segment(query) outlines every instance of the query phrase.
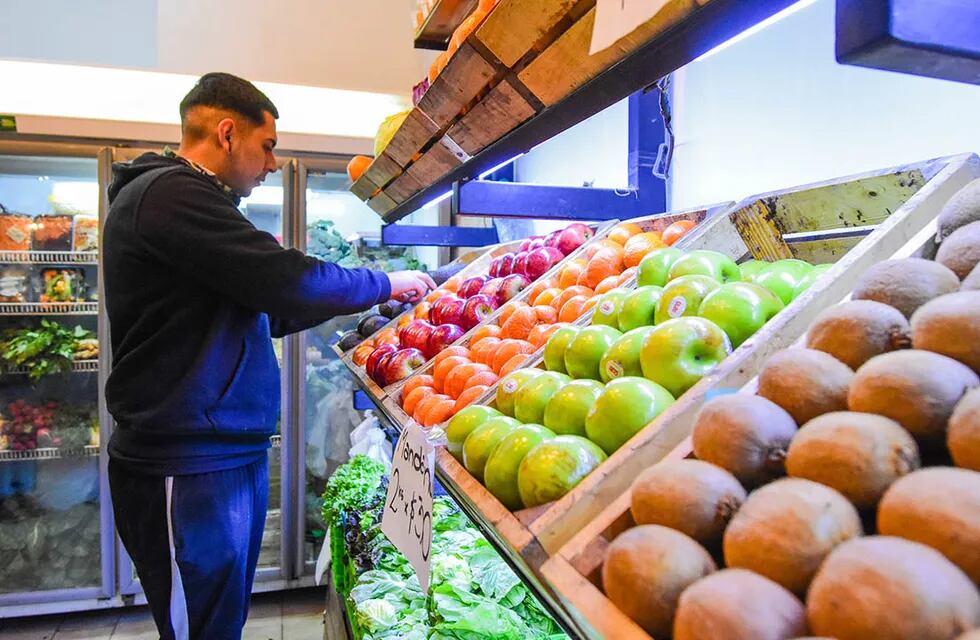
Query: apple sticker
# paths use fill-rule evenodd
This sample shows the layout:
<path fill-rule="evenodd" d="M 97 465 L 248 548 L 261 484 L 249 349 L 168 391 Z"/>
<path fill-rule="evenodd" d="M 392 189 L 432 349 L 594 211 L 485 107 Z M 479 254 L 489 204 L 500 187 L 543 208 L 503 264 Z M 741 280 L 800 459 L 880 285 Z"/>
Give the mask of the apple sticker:
<path fill-rule="evenodd" d="M 671 300 L 668 306 L 668 315 L 672 318 L 677 318 L 683 315 L 687 306 L 687 302 L 685 298 L 680 296 L 677 296 Z"/>
<path fill-rule="evenodd" d="M 515 392 L 520 383 L 515 379 L 511 379 L 504 383 L 503 389 L 507 394 L 511 394 Z"/>
<path fill-rule="evenodd" d="M 602 302 L 599 306 L 599 310 L 602 314 L 607 315 L 612 314 L 615 308 L 614 301 L 609 300 Z"/>
<path fill-rule="evenodd" d="M 623 376 L 624 370 L 622 364 L 617 361 L 611 360 L 606 362 L 606 372 L 609 378 L 617 378 Z"/>

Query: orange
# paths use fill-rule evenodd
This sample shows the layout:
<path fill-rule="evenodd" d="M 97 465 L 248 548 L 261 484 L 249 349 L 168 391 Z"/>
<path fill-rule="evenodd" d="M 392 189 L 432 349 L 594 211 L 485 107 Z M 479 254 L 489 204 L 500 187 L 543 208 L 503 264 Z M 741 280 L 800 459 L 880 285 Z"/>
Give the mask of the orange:
<path fill-rule="evenodd" d="M 410 376 L 403 386 L 401 392 L 403 399 L 416 388 L 422 386 L 427 386 L 431 387 L 433 384 L 433 377 L 430 375 L 425 374 L 421 375 Z"/>
<path fill-rule="evenodd" d="M 413 419 L 420 424 L 424 424 L 424 417 L 431 408 L 443 400 L 451 400 L 448 396 L 441 394 L 432 394 L 421 400 L 416 406 L 412 414 L 411 413 Z"/>
<path fill-rule="evenodd" d="M 605 278 L 596 286 L 595 293 L 600 295 L 617 287 L 620 276 L 613 275 Z"/>
<path fill-rule="evenodd" d="M 630 267 L 623 272 L 617 279 L 617 287 L 625 284 L 632 278 L 636 275 L 638 271 L 638 267 Z"/>
<path fill-rule="evenodd" d="M 595 289 L 602 280 L 612 275 L 619 275 L 624 269 L 622 258 L 623 254 L 622 249 L 618 252 L 611 250 L 602 250 L 594 255 L 590 260 L 586 269 L 581 275 L 577 284 Z"/>
<path fill-rule="evenodd" d="M 522 367 L 529 356 L 526 354 L 518 354 L 509 359 L 502 367 L 500 371 L 500 377 L 503 377 L 515 370 L 516 370 Z"/>
<path fill-rule="evenodd" d="M 489 360 L 498 345 L 502 341 L 496 337 L 485 337 L 476 342 L 471 343 L 470 359 L 474 361 L 485 364 L 489 364 Z"/>
<path fill-rule="evenodd" d="M 562 289 L 557 287 L 552 287 L 545 290 L 535 297 L 528 297 L 528 298 L 534 306 L 550 304 L 552 300 L 562 293 Z"/>
<path fill-rule="evenodd" d="M 423 300 L 415 308 L 412 315 L 415 319 L 429 320 L 429 312 L 431 308 L 431 303 Z"/>
<path fill-rule="evenodd" d="M 467 380 L 471 377 L 481 372 L 490 371 L 489 367 L 483 363 L 470 363 L 459 365 L 451 370 L 447 375 L 443 383 L 445 393 L 455 399 L 465 390 Z"/>
<path fill-rule="evenodd" d="M 458 398 L 453 408 L 453 414 L 457 413 L 464 408 L 477 401 L 489 388 L 487 385 L 475 385 L 474 386 L 468 387 Z"/>
<path fill-rule="evenodd" d="M 420 402 L 424 399 L 437 393 L 433 387 L 421 386 L 414 389 L 408 394 L 402 394 L 402 408 L 408 415 L 412 415 Z"/>
<path fill-rule="evenodd" d="M 534 282 L 528 289 L 526 300 L 533 301 L 544 291 L 556 287 L 558 283 L 557 277 L 551 277 L 549 278 L 543 278 Z"/>
<path fill-rule="evenodd" d="M 613 241 L 621 245 L 625 245 L 629 238 L 643 232 L 643 228 L 638 224 L 630 222 L 624 222 L 616 225 L 608 235 L 608 239 Z"/>
<path fill-rule="evenodd" d="M 461 346 L 452 346 L 443 350 L 436 355 L 433 360 L 435 364 L 437 364 L 450 357 L 459 356 L 470 359 L 470 351 L 467 347 Z"/>
<path fill-rule="evenodd" d="M 691 220 L 680 220 L 670 225 L 663 231 L 662 240 L 665 245 L 670 246 L 674 244 L 682 237 L 695 227 L 697 223 Z"/>
<path fill-rule="evenodd" d="M 439 362 L 433 369 L 433 387 L 440 392 L 444 392 L 444 381 L 449 372 L 458 365 L 469 363 L 470 359 L 460 356 L 450 356 Z"/>
<path fill-rule="evenodd" d="M 499 376 L 487 368 L 489 370 L 480 372 L 468 379 L 464 385 L 464 389 L 467 389 L 473 386 L 490 386 L 497 382 Z"/>
<path fill-rule="evenodd" d="M 659 233 L 655 232 L 644 232 L 629 239 L 624 248 L 623 259 L 623 264 L 628 268 L 638 266 L 643 257 L 654 250 L 665 246 Z"/>
<path fill-rule="evenodd" d="M 528 341 L 537 348 L 542 348 L 552 334 L 566 324 L 564 323 L 554 323 L 552 324 L 539 324 L 532 330 L 528 337 Z"/>
<path fill-rule="evenodd" d="M 354 350 L 352 357 L 353 363 L 358 366 L 364 366 L 368 358 L 375 348 L 374 344 L 370 341 L 366 341 L 357 346 Z"/>
<path fill-rule="evenodd" d="M 453 276 L 448 279 L 443 283 L 442 287 L 451 292 L 456 293 L 459 287 L 462 283 L 462 279 L 458 276 Z"/>
<path fill-rule="evenodd" d="M 536 325 L 543 324 L 550 324 L 557 321 L 557 311 L 549 305 L 540 305 L 532 308 L 536 316 Z"/>
<path fill-rule="evenodd" d="M 537 322 L 537 315 L 533 308 L 529 307 L 521 307 L 514 311 L 502 326 L 501 335 L 503 338 L 526 339 L 531 330 Z"/>
<path fill-rule="evenodd" d="M 470 345 L 474 345 L 478 342 L 487 337 L 499 337 L 500 333 L 500 327 L 493 324 L 486 324 L 475 329 L 469 343 Z"/>
<path fill-rule="evenodd" d="M 599 252 L 607 249 L 621 253 L 624 249 L 623 246 L 609 239 L 602 239 L 588 246 L 583 255 L 588 262 Z"/>
<path fill-rule="evenodd" d="M 448 419 L 453 415 L 453 411 L 455 404 L 455 399 L 450 398 L 434 403 L 420 416 L 422 419 L 421 426 L 430 427 L 439 424 Z"/>
<path fill-rule="evenodd" d="M 386 328 L 377 332 L 373 337 L 376 345 L 379 346 L 385 344 L 391 344 L 395 346 L 399 346 L 399 341 L 396 328 Z"/>
<path fill-rule="evenodd" d="M 582 308 L 581 313 L 583 315 L 597 305 L 601 298 L 601 296 L 593 296 L 586 301 Z"/>
<path fill-rule="evenodd" d="M 561 270 L 558 277 L 558 287 L 565 289 L 576 284 L 579 276 L 585 269 L 587 265 L 587 261 L 581 258 L 577 258 L 568 262 Z"/>
<path fill-rule="evenodd" d="M 565 302 L 560 311 L 558 317 L 560 322 L 573 322 L 581 316 L 583 307 L 589 298 L 583 295 L 576 295 Z"/>
<path fill-rule="evenodd" d="M 351 159 L 347 166 L 347 172 L 349 177 L 352 182 L 356 182 L 373 162 L 373 158 L 361 155 L 357 155 Z"/>
<path fill-rule="evenodd" d="M 498 322 L 502 329 L 502 327 L 516 310 L 520 308 L 526 308 L 528 304 L 522 301 L 512 300 L 501 307 L 501 311 L 498 317 Z"/>
<path fill-rule="evenodd" d="M 562 292 L 562 294 L 552 301 L 551 305 L 555 310 L 560 312 L 560 310 L 565 303 L 570 299 L 578 295 L 590 296 L 594 293 L 592 289 L 584 286 L 575 285 L 567 288 Z"/>
<path fill-rule="evenodd" d="M 399 330 L 408 325 L 414 318 L 412 313 L 405 313 L 399 316 L 396 328 Z"/>
<path fill-rule="evenodd" d="M 519 354 L 527 354 L 531 353 L 535 350 L 532 344 L 524 340 L 509 339 L 503 341 L 497 349 L 490 366 L 499 376 L 500 370 L 508 360 Z"/>

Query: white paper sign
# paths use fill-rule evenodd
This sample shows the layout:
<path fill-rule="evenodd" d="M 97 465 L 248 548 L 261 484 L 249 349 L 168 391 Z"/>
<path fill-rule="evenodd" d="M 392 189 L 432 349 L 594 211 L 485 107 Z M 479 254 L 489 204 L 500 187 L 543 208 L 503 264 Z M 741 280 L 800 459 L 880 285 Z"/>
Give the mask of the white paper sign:
<path fill-rule="evenodd" d="M 607 48 L 652 18 L 666 6 L 670 0 L 597 0 L 595 18 L 590 49 L 590 56 Z"/>
<path fill-rule="evenodd" d="M 426 433 L 412 421 L 402 433 L 395 448 L 382 522 L 381 530 L 398 550 L 402 552 L 415 570 L 423 592 L 427 592 L 430 574 L 434 464 L 434 447 L 429 441 Z"/>

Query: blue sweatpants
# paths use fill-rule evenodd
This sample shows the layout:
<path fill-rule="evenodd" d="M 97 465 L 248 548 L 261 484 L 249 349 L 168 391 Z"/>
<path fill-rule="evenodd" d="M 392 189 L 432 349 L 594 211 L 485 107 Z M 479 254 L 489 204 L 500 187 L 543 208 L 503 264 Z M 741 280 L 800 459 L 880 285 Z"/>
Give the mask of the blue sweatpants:
<path fill-rule="evenodd" d="M 115 520 L 122 541 L 134 564 L 162 640 L 239 640 L 247 616 L 251 590 L 259 554 L 268 501 L 268 459 L 263 459 L 242 467 L 209 473 L 166 477 L 140 475 L 110 460 L 109 476 Z"/>

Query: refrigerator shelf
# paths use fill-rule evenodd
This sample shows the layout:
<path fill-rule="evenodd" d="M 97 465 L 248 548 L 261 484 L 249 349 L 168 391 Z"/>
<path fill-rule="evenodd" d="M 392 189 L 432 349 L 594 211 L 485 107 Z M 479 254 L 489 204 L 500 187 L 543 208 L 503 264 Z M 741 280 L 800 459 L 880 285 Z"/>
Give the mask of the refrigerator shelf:
<path fill-rule="evenodd" d="M 0 263 L 46 264 L 51 265 L 86 264 L 95 265 L 98 261 L 98 252 L 42 251 L 0 251 Z"/>
<path fill-rule="evenodd" d="M 65 448 L 49 447 L 18 451 L 10 450 L 0 451 L 0 462 L 32 461 L 86 457 L 98 457 L 101 447 L 92 445 L 82 447 L 72 448 Z M 277 449 L 281 448 L 281 435 L 276 435 L 271 437 L 272 448 Z"/>
<path fill-rule="evenodd" d="M 71 372 L 76 373 L 87 373 L 98 372 L 99 368 L 99 360 L 80 360 L 72 363 Z M 28 374 L 28 368 L 21 366 L 4 369 L 1 373 L 4 375 L 24 375 Z"/>
<path fill-rule="evenodd" d="M 60 315 L 98 315 L 98 302 L 82 302 L 79 303 L 0 303 L 0 315 L 17 316 Z"/>

